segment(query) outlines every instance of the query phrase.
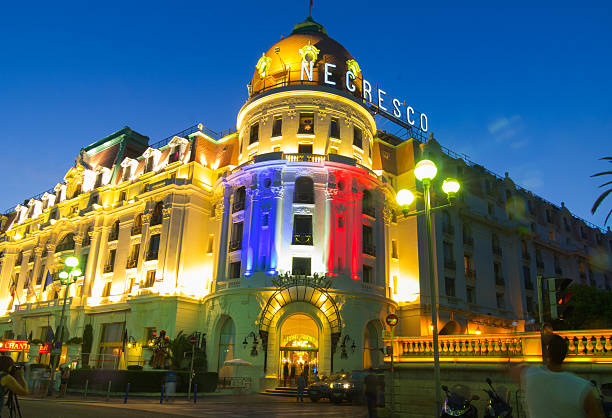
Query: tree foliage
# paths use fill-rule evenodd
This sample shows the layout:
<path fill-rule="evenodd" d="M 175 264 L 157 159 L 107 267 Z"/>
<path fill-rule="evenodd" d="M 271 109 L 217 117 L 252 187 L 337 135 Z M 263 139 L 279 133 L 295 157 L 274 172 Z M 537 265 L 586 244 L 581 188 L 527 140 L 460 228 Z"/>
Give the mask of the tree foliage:
<path fill-rule="evenodd" d="M 612 192 L 612 181 L 607 181 L 599 186 L 600 188 L 610 186 L 602 192 L 602 193 L 595 201 L 591 210 L 592 214 L 594 214 L 601 204 Z M 591 175 L 591 177 L 608 176 L 612 175 L 612 171 L 604 171 Z M 606 225 L 609 219 L 612 214 L 612 209 L 610 209 L 604 221 L 604 225 Z M 602 160 L 606 160 L 612 164 L 612 157 L 603 157 Z"/>
<path fill-rule="evenodd" d="M 595 287 L 584 285 L 571 285 L 568 290 L 572 295 L 564 311 L 563 320 L 555 320 L 553 324 L 555 329 L 566 330 L 597 329 L 612 328 L 612 291 L 607 291 L 599 289 Z"/>

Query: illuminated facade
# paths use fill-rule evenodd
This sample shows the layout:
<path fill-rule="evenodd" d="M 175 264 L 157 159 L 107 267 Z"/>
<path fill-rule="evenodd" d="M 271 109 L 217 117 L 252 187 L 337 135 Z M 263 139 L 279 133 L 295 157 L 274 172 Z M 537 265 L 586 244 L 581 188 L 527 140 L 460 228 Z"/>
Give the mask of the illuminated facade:
<path fill-rule="evenodd" d="M 605 233 L 512 183 L 444 149 L 432 136 L 401 139 L 379 131 L 369 101 L 386 106 L 426 132 L 427 117 L 371 88 L 353 57 L 310 18 L 264 53 L 256 65 L 247 101 L 238 114 L 236 130 L 218 134 L 198 125 L 154 145 L 128 127 L 83 149 L 61 184 L 4 214 L 0 228 L 0 331 L 17 336 L 45 339 L 48 327 L 57 328 L 64 290 L 56 280 L 46 285 L 48 272 L 55 279 L 67 254 L 79 257 L 84 275 L 70 288 L 67 329 L 69 336 L 81 336 L 85 325 L 92 323 L 94 334 L 90 365 L 118 367 L 124 329 L 138 343 L 127 349 L 127 364 L 149 360 L 147 344 L 155 330 L 167 330 L 169 336 L 198 330 L 206 333 L 208 368 L 226 376 L 236 372 L 223 363 L 231 358 L 247 358 L 255 366 L 239 372 L 274 382 L 281 376 L 284 363 L 322 371 L 362 368 L 380 362 L 385 316 L 394 312 L 401 318 L 395 335 L 428 335 L 430 327 L 427 251 L 424 219 L 405 218 L 395 202 L 395 193 L 402 188 L 423 192 L 413 175 L 414 163 L 425 157 L 436 162 L 441 177 L 454 176 L 464 185 L 453 207 L 434 214 L 434 257 L 440 297 L 440 329 L 447 334 L 522 330 L 534 314 L 536 274 L 559 275 L 609 289 L 612 278 L 609 265 L 612 234 Z"/>

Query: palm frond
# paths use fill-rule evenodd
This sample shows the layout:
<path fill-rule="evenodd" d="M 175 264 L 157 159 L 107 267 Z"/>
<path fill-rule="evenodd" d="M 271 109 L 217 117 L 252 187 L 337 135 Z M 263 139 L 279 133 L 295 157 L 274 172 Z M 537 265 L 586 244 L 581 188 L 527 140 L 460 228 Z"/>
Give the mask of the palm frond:
<path fill-rule="evenodd" d="M 607 182 L 599 186 L 600 188 L 606 186 L 610 184 L 612 184 L 612 181 L 608 181 L 610 182 Z"/>
<path fill-rule="evenodd" d="M 602 172 L 591 175 L 590 177 L 595 177 L 603 175 L 611 175 L 612 173 L 612 171 L 604 171 L 606 172 Z"/>
<path fill-rule="evenodd" d="M 608 220 L 612 214 L 612 209 L 611 209 L 606 217 L 604 221 L 604 225 L 606 225 L 608 221 Z"/>
<path fill-rule="evenodd" d="M 594 203 L 594 204 L 591 210 L 591 213 L 594 214 L 597 209 L 604 199 L 611 193 L 612 193 L 612 187 L 601 194 Z"/>

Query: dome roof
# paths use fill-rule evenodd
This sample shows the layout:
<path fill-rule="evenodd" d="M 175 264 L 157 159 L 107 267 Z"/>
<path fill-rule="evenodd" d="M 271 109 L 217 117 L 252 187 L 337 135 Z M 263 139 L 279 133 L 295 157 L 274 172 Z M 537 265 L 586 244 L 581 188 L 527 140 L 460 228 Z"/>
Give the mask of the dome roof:
<path fill-rule="evenodd" d="M 324 73 L 325 63 L 330 63 L 337 66 L 331 70 L 332 74 L 329 79 L 335 81 L 338 89 L 348 92 L 345 86 L 345 78 L 347 70 L 347 62 L 355 59 L 344 47 L 336 41 L 328 36 L 324 27 L 309 16 L 304 22 L 296 24 L 290 35 L 282 39 L 273 45 L 262 55 L 257 64 L 253 75 L 249 93 L 251 97 L 261 92 L 275 88 L 296 85 L 323 85 L 334 89 L 332 85 L 324 84 Z M 314 56 L 313 81 L 309 81 L 305 76 L 305 80 L 301 80 L 301 68 L 302 56 L 305 52 L 308 59 Z M 361 98 L 361 73 L 359 72 L 353 82 L 356 87 L 354 95 Z"/>

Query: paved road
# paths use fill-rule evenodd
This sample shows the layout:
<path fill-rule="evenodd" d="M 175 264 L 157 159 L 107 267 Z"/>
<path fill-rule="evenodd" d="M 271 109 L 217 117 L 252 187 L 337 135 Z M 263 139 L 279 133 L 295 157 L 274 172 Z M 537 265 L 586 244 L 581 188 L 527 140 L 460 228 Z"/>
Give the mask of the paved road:
<path fill-rule="evenodd" d="M 297 403 L 292 399 L 267 397 L 259 395 L 247 396 L 220 396 L 203 400 L 196 405 L 182 401 L 176 401 L 170 404 L 161 405 L 154 400 L 146 399 L 134 399 L 129 401 L 127 405 L 123 405 L 120 400 L 112 400 L 108 402 L 101 400 L 89 400 L 85 402 L 77 398 L 64 400 L 46 399 L 19 399 L 23 418 L 37 417 L 52 418 L 85 418 L 154 417 L 222 417 L 227 418 L 260 417 L 352 417 L 360 418 L 368 415 L 365 406 L 354 406 L 347 403 L 336 405 L 326 402 L 312 403 L 308 401 Z M 8 412 L 3 409 L 3 413 Z"/>

